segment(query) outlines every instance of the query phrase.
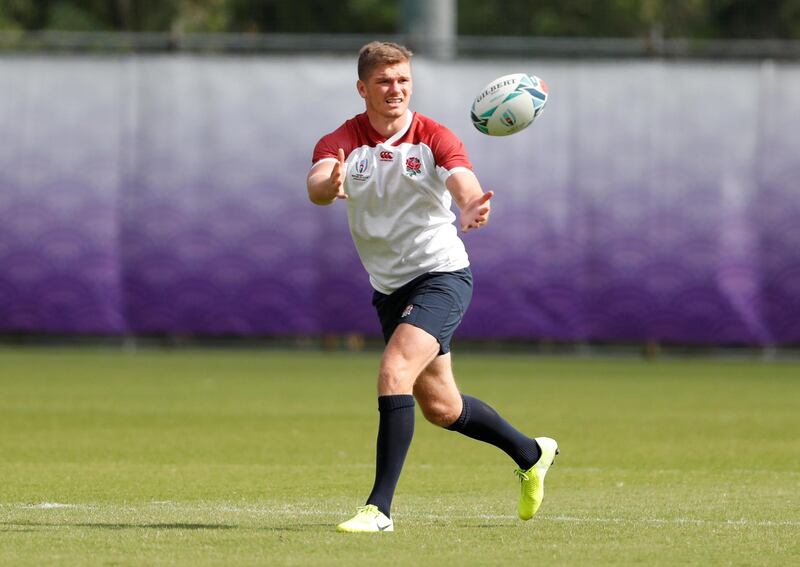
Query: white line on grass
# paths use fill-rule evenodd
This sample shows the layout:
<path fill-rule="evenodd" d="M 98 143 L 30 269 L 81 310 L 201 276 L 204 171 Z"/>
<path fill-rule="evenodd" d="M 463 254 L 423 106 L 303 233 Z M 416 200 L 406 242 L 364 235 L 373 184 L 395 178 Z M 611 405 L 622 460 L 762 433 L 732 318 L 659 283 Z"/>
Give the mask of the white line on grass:
<path fill-rule="evenodd" d="M 638 523 L 668 525 L 719 525 L 742 526 L 773 527 L 782 526 L 789 527 L 800 526 L 800 521 L 786 520 L 750 520 L 745 518 L 734 520 L 730 519 L 724 520 L 711 520 L 692 518 L 671 518 L 667 519 L 659 518 L 607 518 L 597 517 L 543 516 L 542 519 L 560 522 L 589 523 L 606 523 L 611 524 Z"/>
<path fill-rule="evenodd" d="M 161 510 L 170 509 L 174 512 L 191 513 L 213 512 L 218 513 L 247 514 L 277 517 L 342 517 L 343 510 L 308 509 L 303 506 L 290 504 L 270 507 L 250 506 L 243 506 L 224 503 L 185 503 L 165 501 L 154 501 L 137 506 L 120 506 L 104 504 L 64 503 L 56 503 L 46 502 L 37 504 L 23 503 L 0 503 L 0 508 L 8 508 L 22 510 L 50 510 L 67 509 L 105 511 L 110 513 L 143 511 L 155 508 Z M 744 518 L 718 520 L 680 517 L 672 518 L 633 517 L 629 518 L 611 517 L 586 517 L 557 515 L 553 516 L 541 515 L 537 519 L 541 521 L 572 523 L 618 524 L 689 525 L 738 526 L 769 527 L 800 527 L 800 520 L 757 520 Z M 431 521 L 474 520 L 516 520 L 518 516 L 507 514 L 461 514 L 457 513 L 439 514 L 425 514 L 399 513 L 396 517 L 421 519 Z"/>
<path fill-rule="evenodd" d="M 47 510 L 54 509 L 77 508 L 83 508 L 83 505 L 71 504 L 56 503 L 44 502 L 45 503 L 35 504 L 21 505 L 20 507 L 24 509 L 36 509 Z"/>
<path fill-rule="evenodd" d="M 654 475 L 678 475 L 685 476 L 695 474 L 707 475 L 709 471 L 705 469 L 650 468 L 645 471 L 637 469 L 619 468 L 582 467 L 576 466 L 558 466 L 559 471 L 574 473 L 613 475 L 622 475 L 634 473 L 639 476 L 644 473 Z M 800 471 L 793 471 L 766 469 L 737 468 L 735 469 L 729 469 L 727 474 L 732 475 L 748 475 L 752 476 L 761 475 L 768 475 L 774 477 L 793 477 L 800 476 Z"/>

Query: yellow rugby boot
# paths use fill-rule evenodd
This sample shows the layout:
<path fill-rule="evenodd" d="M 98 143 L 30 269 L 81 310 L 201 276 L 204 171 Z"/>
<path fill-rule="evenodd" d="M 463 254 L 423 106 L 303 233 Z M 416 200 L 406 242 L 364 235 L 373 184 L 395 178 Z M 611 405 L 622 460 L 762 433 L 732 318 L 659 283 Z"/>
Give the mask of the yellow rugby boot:
<path fill-rule="evenodd" d="M 516 469 L 515 473 L 520 481 L 520 497 L 518 505 L 518 514 L 520 519 L 529 520 L 536 514 L 542 502 L 544 493 L 544 479 L 550 467 L 559 453 L 558 444 L 554 439 L 543 437 L 535 438 L 541 450 L 541 457 L 529 470 Z"/>
<path fill-rule="evenodd" d="M 393 532 L 393 521 L 385 515 L 374 505 L 368 505 L 357 508 L 357 514 L 351 519 L 339 524 L 335 529 L 340 532 L 355 533 L 386 532 Z"/>

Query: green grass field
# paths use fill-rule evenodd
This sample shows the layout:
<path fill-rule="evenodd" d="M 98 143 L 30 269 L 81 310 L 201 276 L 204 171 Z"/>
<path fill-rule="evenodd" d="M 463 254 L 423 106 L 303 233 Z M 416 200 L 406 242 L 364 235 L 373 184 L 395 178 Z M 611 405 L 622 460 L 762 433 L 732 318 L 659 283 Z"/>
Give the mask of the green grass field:
<path fill-rule="evenodd" d="M 533 521 L 523 523 L 515 518 L 517 488 L 511 460 L 496 449 L 426 424 L 418 412 L 416 433 L 394 503 L 395 534 L 340 535 L 332 528 L 361 504 L 371 488 L 377 415 L 374 393 L 378 354 L 235 351 L 137 351 L 0 348 L 0 565 L 416 565 L 800 565 L 800 364 L 788 362 L 547 358 L 518 355 L 457 355 L 456 372 L 463 391 L 487 400 L 524 432 L 558 438 L 562 453 L 547 478 L 545 503 Z"/>

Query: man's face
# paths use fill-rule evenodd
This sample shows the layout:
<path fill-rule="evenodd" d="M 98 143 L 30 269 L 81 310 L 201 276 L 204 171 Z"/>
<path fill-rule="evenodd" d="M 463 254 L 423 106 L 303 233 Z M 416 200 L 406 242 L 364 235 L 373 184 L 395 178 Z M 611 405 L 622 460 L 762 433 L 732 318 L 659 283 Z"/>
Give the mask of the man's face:
<path fill-rule="evenodd" d="M 400 118 L 406 114 L 412 92 L 412 81 L 409 61 L 395 64 L 376 67 L 366 81 L 357 81 L 357 87 L 360 95 L 365 99 L 367 110 L 377 114 L 382 117 L 389 119 Z"/>

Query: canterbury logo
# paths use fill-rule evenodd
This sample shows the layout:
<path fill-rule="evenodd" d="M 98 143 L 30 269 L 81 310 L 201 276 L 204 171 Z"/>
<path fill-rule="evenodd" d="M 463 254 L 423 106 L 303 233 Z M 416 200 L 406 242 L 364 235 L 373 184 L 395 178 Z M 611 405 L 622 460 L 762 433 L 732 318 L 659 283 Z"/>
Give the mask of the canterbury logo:
<path fill-rule="evenodd" d="M 389 151 L 381 151 L 379 154 L 380 159 L 383 161 L 392 161 L 393 159 L 393 153 Z"/>

